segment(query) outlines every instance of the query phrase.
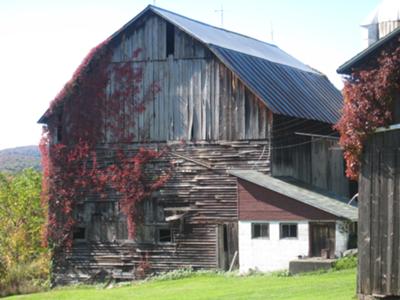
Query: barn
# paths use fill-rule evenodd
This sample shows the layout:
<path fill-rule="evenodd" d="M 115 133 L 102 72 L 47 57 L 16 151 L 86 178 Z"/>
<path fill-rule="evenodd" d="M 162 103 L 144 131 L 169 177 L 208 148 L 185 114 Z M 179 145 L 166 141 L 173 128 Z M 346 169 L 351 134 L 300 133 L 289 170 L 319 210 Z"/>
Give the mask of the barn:
<path fill-rule="evenodd" d="M 61 244 L 53 260 L 53 276 L 55 283 L 61 284 L 91 279 L 102 274 L 117 279 L 134 279 L 152 273 L 187 267 L 198 269 L 216 268 L 227 269 L 238 249 L 238 195 L 237 178 L 229 174 L 227 170 L 252 170 L 265 174 L 288 176 L 344 197 L 350 197 L 355 187 L 344 177 L 343 160 L 332 126 L 339 118 L 342 105 L 342 96 L 325 75 L 299 61 L 276 46 L 233 32 L 205 24 L 154 6 L 148 6 L 90 54 L 40 119 L 46 130 L 42 151 L 47 153 L 49 163 L 47 181 L 50 229 L 58 231 L 57 237 L 63 241 L 70 238 L 70 243 Z M 163 152 L 145 168 L 148 182 L 160 174 L 168 173 L 168 179 L 139 204 L 129 207 L 139 210 L 134 238 L 129 232 L 130 216 L 124 209 L 124 187 L 117 190 L 107 183 L 100 188 L 92 189 L 95 180 L 83 182 L 77 179 L 118 168 L 113 165 L 119 157 L 137 157 L 129 162 L 134 165 L 143 148 Z M 127 178 L 126 185 L 130 185 L 130 172 L 112 176 L 113 181 Z M 57 157 L 61 153 L 68 153 L 62 165 Z M 86 165 L 86 172 L 78 172 Z"/>
<path fill-rule="evenodd" d="M 391 100 L 387 108 L 390 113 L 390 120 L 385 127 L 378 128 L 371 133 L 365 142 L 361 159 L 361 168 L 359 176 L 359 217 L 358 240 L 359 251 L 358 262 L 358 283 L 357 287 L 358 299 L 364 300 L 381 299 L 400 299 L 400 267 L 399 263 L 400 235 L 400 198 L 399 194 L 400 178 L 399 152 L 400 130 L 400 92 L 398 86 L 398 78 L 399 60 L 398 56 L 399 48 L 400 28 L 396 28 L 399 22 L 397 14 L 400 10 L 400 5 L 396 2 L 394 7 L 389 7 L 385 4 L 386 11 L 396 12 L 395 19 L 385 19 L 375 26 L 380 30 L 376 31 L 380 38 L 363 51 L 338 68 L 338 72 L 351 78 L 360 72 L 378 72 L 386 68 L 382 63 L 382 58 L 386 53 L 395 69 L 389 77 L 396 81 L 395 86 L 390 91 L 386 98 Z M 384 83 L 378 90 L 383 90 L 388 83 Z M 373 101 L 378 101 L 378 98 L 373 98 Z M 377 84 L 376 77 L 372 77 Z"/>

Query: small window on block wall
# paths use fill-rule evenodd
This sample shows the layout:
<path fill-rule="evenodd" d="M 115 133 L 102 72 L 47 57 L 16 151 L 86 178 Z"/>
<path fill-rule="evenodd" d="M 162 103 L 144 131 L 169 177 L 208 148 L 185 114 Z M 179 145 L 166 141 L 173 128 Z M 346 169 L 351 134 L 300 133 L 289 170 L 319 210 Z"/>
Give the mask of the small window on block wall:
<path fill-rule="evenodd" d="M 297 224 L 293 223 L 281 223 L 280 226 L 280 238 L 282 239 L 293 238 L 297 238 L 298 236 L 298 229 Z"/>
<path fill-rule="evenodd" d="M 264 238 L 265 239 L 269 238 L 269 224 L 267 223 L 252 223 L 252 239 L 260 239 Z"/>

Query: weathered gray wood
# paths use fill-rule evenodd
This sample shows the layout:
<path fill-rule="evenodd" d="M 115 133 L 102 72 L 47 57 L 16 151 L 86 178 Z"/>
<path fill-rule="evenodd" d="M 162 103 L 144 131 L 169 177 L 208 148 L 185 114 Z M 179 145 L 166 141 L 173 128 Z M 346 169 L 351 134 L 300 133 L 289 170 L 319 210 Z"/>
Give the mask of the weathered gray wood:
<path fill-rule="evenodd" d="M 79 269 L 81 274 L 92 274 L 101 268 L 117 273 L 123 270 L 129 270 L 131 278 L 135 278 L 134 268 L 139 264 L 140 259 L 139 252 L 148 253 L 152 273 L 191 265 L 197 268 L 217 268 L 217 240 L 215 232 L 215 225 L 222 222 L 229 223 L 229 251 L 225 258 L 230 261 L 237 248 L 237 202 L 236 179 L 225 174 L 226 168 L 247 169 L 249 164 L 257 161 L 266 143 L 255 141 L 241 142 L 206 143 L 199 145 L 192 143 L 183 144 L 177 143 L 170 145 L 170 155 L 161 159 L 158 163 L 162 165 L 173 158 L 177 163 L 172 178 L 149 202 L 144 202 L 144 225 L 138 227 L 138 239 L 142 242 L 125 245 L 127 236 L 126 227 L 126 218 L 118 210 L 118 200 L 121 195 L 109 194 L 102 209 L 95 195 L 85 200 L 90 209 L 87 213 L 86 222 L 93 225 L 88 228 L 91 241 L 84 246 L 74 246 L 72 253 L 60 267 L 64 271 L 54 272 L 60 281 L 68 279 L 64 276 L 72 272 L 70 268 Z M 165 226 L 165 213 L 182 206 L 188 213 L 185 217 L 184 233 L 179 233 L 179 224 L 171 226 L 176 231 L 174 243 L 167 245 L 154 243 L 154 231 L 157 226 Z M 111 149 L 118 149 L 117 145 L 104 145 L 98 148 L 98 160 L 101 164 L 111 160 L 115 154 Z M 257 164 L 258 170 L 269 173 L 268 154 L 265 159 Z M 127 153 L 134 153 L 142 145 L 132 144 L 125 147 Z M 159 175 L 159 168 L 155 167 L 148 170 L 149 177 Z M 149 144 L 148 147 L 155 147 L 159 144 Z M 176 158 L 175 153 L 181 155 Z"/>
<path fill-rule="evenodd" d="M 213 83 L 215 86 L 214 99 L 214 103 L 215 103 L 213 111 L 214 111 L 214 121 L 213 119 L 214 131 L 213 140 L 217 140 L 219 139 L 220 131 L 220 119 L 219 115 L 220 111 L 220 79 L 219 81 L 220 73 L 219 74 L 220 69 L 219 64 L 215 63 L 214 64 L 214 70 L 215 70 Z"/>
<path fill-rule="evenodd" d="M 161 61 L 137 62 L 132 65 L 134 69 L 143 68 L 143 79 L 136 83 L 140 93 L 132 98 L 137 104 L 143 101 L 143 97 L 148 96 L 152 85 L 156 84 L 160 86 L 160 91 L 154 95 L 153 99 L 147 99 L 145 112 L 140 112 L 128 109 L 128 99 L 124 99 L 126 108 L 123 112 L 125 121 L 121 124 L 126 128 L 126 137 L 131 133 L 136 138 L 132 141 L 155 141 L 178 140 L 219 140 L 265 139 L 268 125 L 266 107 L 250 94 L 240 81 L 232 77 L 232 73 L 220 64 L 212 61 L 194 60 L 176 60 L 171 57 L 165 62 Z M 118 126 L 117 119 L 106 121 L 112 123 L 113 127 Z M 112 89 L 118 89 L 118 84 L 112 80 Z M 223 72 L 219 76 L 219 68 Z"/>
<path fill-rule="evenodd" d="M 310 132 L 319 133 L 323 135 L 332 134 L 332 129 L 330 125 L 315 121 L 296 119 L 274 115 L 274 124 L 272 142 L 274 160 L 273 161 L 272 172 L 274 176 L 290 176 L 309 184 L 328 190 L 338 195 L 350 198 L 350 187 L 349 180 L 345 177 L 343 153 L 336 141 L 331 139 L 318 138 L 296 135 L 295 132 Z"/>
<path fill-rule="evenodd" d="M 148 16 L 137 26 L 126 31 L 118 45 L 113 45 L 110 83 L 106 105 L 108 111 L 104 121 L 105 139 L 96 149 L 98 163 L 104 167 L 115 161 L 116 152 L 122 148 L 129 156 L 135 154 L 141 146 L 158 149 L 168 146 L 171 151 L 145 171 L 150 179 L 159 176 L 161 171 L 170 168 L 169 162 L 174 161 L 173 176 L 163 188 L 154 195 L 143 209 L 144 220 L 137 223 L 137 241 L 127 241 L 127 219 L 118 207 L 121 195 L 109 191 L 103 204 L 99 199 L 99 195 L 93 194 L 82 200 L 82 205 L 90 207 L 90 211 L 85 212 L 85 220 L 82 224 L 86 226 L 88 237 L 86 243 L 75 243 L 71 250 L 65 249 L 61 264 L 55 264 L 55 275 L 61 282 L 94 275 L 100 271 L 105 270 L 117 278 L 133 279 L 142 276 L 136 272 L 139 265 L 148 256 L 151 272 L 159 272 L 189 266 L 196 268 L 217 268 L 217 240 L 216 227 L 224 222 L 228 229 L 228 250 L 224 260 L 230 260 L 237 249 L 237 200 L 236 179 L 226 175 L 226 168 L 246 169 L 250 166 L 261 172 L 269 173 L 269 137 L 266 133 L 268 127 L 267 108 L 216 58 L 202 45 L 177 28 L 175 34 L 175 53 L 166 58 L 166 23 L 155 16 Z M 121 86 L 114 69 L 131 63 L 133 70 L 143 69 L 143 77 L 130 83 L 138 88 L 139 93 L 122 99 L 116 99 L 110 96 Z M 170 212 L 168 208 L 187 207 L 187 214 L 183 217 L 184 227 L 176 220 L 166 224 L 165 219 Z M 171 226 L 173 241 L 169 243 L 159 243 L 156 230 L 165 226 Z M 152 84 L 160 85 L 160 92 L 151 96 Z M 144 112 L 136 109 L 145 102 Z"/>
<path fill-rule="evenodd" d="M 400 225 L 399 214 L 400 210 L 399 187 L 400 183 L 399 179 L 400 175 L 399 163 L 400 157 L 400 130 L 394 131 L 377 133 L 367 141 L 363 155 L 363 163 L 360 177 L 359 202 L 360 219 L 359 224 L 359 257 L 358 290 L 361 299 L 379 295 L 390 297 L 400 297 L 399 282 L 400 276 L 399 272 L 400 268 L 398 257 L 400 252 L 399 246 Z"/>
<path fill-rule="evenodd" d="M 370 196 L 372 191 L 371 177 L 372 171 L 372 152 L 367 152 L 363 157 L 363 161 L 362 166 L 363 170 L 363 174 L 360 178 L 359 193 L 359 220 L 363 220 L 358 224 L 358 247 L 359 251 L 358 258 L 358 266 L 359 270 L 358 275 L 358 292 L 362 294 L 371 294 L 371 265 L 370 261 L 371 247 L 371 242 L 370 238 L 371 230 L 370 216 L 371 212 L 371 200 Z"/>
<path fill-rule="evenodd" d="M 393 218 L 394 216 L 393 225 L 393 243 L 392 260 L 393 264 L 392 271 L 392 289 L 394 293 L 400 295 L 400 261 L 398 257 L 400 253 L 400 235 L 397 231 L 400 227 L 400 149 L 398 148 L 394 150 L 395 154 L 395 178 L 394 182 L 393 213 Z"/>

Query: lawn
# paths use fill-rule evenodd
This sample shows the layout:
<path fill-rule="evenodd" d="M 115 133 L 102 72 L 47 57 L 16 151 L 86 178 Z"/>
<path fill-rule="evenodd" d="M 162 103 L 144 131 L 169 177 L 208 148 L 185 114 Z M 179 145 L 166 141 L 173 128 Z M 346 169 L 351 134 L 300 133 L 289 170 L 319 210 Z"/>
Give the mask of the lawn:
<path fill-rule="evenodd" d="M 300 299 L 326 300 L 355 299 L 356 274 L 355 269 L 316 274 L 287 277 L 282 277 L 267 275 L 263 276 L 259 275 L 243 277 L 214 274 L 204 274 L 175 280 L 153 281 L 110 289 L 91 287 L 68 288 L 58 289 L 49 292 L 20 296 L 9 297 L 5 299 L 59 300 L 114 299 L 118 300 L 153 299 L 163 299 L 167 300 L 178 299 L 251 299 Z"/>

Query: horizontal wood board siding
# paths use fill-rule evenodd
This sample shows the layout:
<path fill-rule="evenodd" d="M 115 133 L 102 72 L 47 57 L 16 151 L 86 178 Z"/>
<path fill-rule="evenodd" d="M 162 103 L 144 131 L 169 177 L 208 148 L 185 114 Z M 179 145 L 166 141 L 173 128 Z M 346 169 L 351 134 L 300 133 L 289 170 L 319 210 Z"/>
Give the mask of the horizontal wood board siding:
<path fill-rule="evenodd" d="M 104 231 L 102 237 L 83 243 L 76 243 L 72 250 L 60 254 L 61 260 L 55 264 L 54 275 L 58 283 L 65 283 L 82 280 L 85 276 L 92 276 L 102 269 L 117 276 L 135 278 L 140 261 L 146 254 L 150 265 L 148 272 L 159 272 L 192 266 L 196 268 L 218 268 L 217 248 L 218 244 L 216 234 L 218 224 L 237 222 L 238 218 L 236 178 L 226 174 L 226 168 L 245 169 L 253 168 L 264 173 L 269 173 L 269 162 L 268 141 L 251 141 L 208 143 L 179 143 L 169 144 L 170 149 L 165 157 L 161 158 L 146 170 L 149 177 L 160 175 L 160 170 L 168 168 L 171 160 L 174 165 L 172 177 L 160 191 L 154 194 L 153 198 L 158 204 L 157 210 L 161 212 L 163 220 L 158 219 L 158 224 L 154 223 L 154 217 L 145 215 L 138 228 L 138 244 L 132 244 L 119 240 L 120 236 L 112 237 L 122 230 L 121 234 L 126 236 L 126 218 L 122 215 L 118 215 L 117 224 L 107 227 L 105 222 L 103 227 L 95 229 Z M 155 243 L 154 226 L 169 226 L 165 221 L 167 209 L 173 207 L 182 207 L 191 208 L 185 219 L 182 233 L 178 222 L 171 225 L 174 235 L 174 243 L 166 245 Z M 133 144 L 125 145 L 105 144 L 97 148 L 97 162 L 105 165 L 114 160 L 117 149 L 123 148 L 126 153 L 134 154 L 143 144 Z M 81 204 L 100 202 L 96 194 L 81 200 Z M 110 193 L 105 201 L 118 203 L 120 197 L 116 194 Z M 146 144 L 150 148 L 164 148 L 166 144 Z M 89 217 L 85 223 L 93 228 L 95 225 Z M 107 219 L 106 215 L 100 218 Z"/>

